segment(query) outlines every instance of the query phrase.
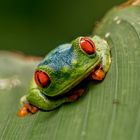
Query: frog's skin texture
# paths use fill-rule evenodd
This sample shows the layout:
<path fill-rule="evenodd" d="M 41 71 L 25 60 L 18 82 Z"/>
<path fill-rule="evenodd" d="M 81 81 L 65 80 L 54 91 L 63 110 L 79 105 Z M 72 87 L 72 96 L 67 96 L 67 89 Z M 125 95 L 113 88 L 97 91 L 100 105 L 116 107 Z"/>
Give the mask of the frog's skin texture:
<path fill-rule="evenodd" d="M 50 52 L 37 66 L 35 70 L 35 72 L 41 72 L 46 73 L 49 78 L 49 81 L 47 86 L 42 86 L 44 87 L 38 86 L 38 85 L 34 77 L 32 80 L 29 89 L 28 94 L 21 98 L 22 105 L 23 104 L 29 103 L 32 105 L 40 109 L 45 110 L 52 110 L 64 103 L 67 102 L 71 102 L 75 100 L 84 93 L 84 90 L 80 89 L 76 90 L 74 94 L 75 95 L 69 95 L 68 92 L 78 84 L 92 73 L 93 73 L 92 78 L 92 79 L 101 80 L 104 78 L 105 74 L 109 69 L 111 61 L 110 54 L 110 48 L 105 40 L 97 36 L 93 36 L 95 37 L 86 37 L 94 43 L 96 49 L 94 53 L 90 54 L 86 53 L 81 47 L 80 40 L 85 37 L 80 37 L 79 37 L 72 41 L 71 43 L 65 44 L 59 46 L 55 49 Z M 98 73 L 103 76 L 102 77 L 98 79 Z M 97 71 L 97 69 L 101 69 L 101 71 Z M 43 80 L 43 84 L 45 83 Z"/>

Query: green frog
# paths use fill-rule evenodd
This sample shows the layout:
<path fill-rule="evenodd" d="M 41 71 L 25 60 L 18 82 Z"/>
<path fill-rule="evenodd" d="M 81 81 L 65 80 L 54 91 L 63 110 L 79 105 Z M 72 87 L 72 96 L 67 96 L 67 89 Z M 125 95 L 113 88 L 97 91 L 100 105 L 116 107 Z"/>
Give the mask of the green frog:
<path fill-rule="evenodd" d="M 98 36 L 91 37 L 79 37 L 69 43 L 63 44 L 57 47 L 45 56 L 45 58 L 39 63 L 35 69 L 34 76 L 29 87 L 28 94 L 22 97 L 20 103 L 21 101 L 22 106 L 18 113 L 20 117 L 25 116 L 30 112 L 35 114 L 39 109 L 48 111 L 56 108 L 63 104 L 63 103 L 76 101 L 80 96 L 84 94 L 85 89 L 81 88 L 76 89 L 75 87 L 85 79 L 89 76 L 91 80 L 99 80 L 99 81 L 103 80 L 105 76 L 109 69 L 111 63 L 111 59 L 110 48 L 106 41 Z"/>

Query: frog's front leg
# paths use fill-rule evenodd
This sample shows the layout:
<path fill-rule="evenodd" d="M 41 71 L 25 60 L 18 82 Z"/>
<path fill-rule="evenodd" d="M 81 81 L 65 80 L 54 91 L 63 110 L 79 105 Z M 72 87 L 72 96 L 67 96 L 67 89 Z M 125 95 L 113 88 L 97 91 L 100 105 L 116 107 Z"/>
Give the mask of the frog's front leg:
<path fill-rule="evenodd" d="M 29 93 L 21 98 L 21 100 L 22 108 L 19 110 L 18 115 L 22 117 L 26 116 L 29 112 L 33 113 L 35 113 L 38 111 L 36 111 L 34 112 L 34 111 L 36 107 L 36 110 L 40 109 L 43 110 L 52 110 L 57 107 L 61 105 L 62 103 L 67 102 L 67 98 L 63 98 L 57 99 L 58 98 L 54 99 L 51 99 L 46 96 L 37 88 L 31 88 L 29 91 Z M 34 110 L 32 110 L 33 108 Z"/>
<path fill-rule="evenodd" d="M 99 54 L 101 58 L 100 62 L 94 69 L 91 74 L 91 79 L 98 80 L 100 81 L 104 79 L 105 76 L 109 69 L 111 63 L 110 48 L 106 46 L 106 49 L 101 48 L 101 53 Z"/>
<path fill-rule="evenodd" d="M 91 74 L 91 79 L 100 81 L 104 79 L 105 75 L 105 71 L 103 69 L 101 65 L 98 65 L 93 71 Z"/>
<path fill-rule="evenodd" d="M 18 112 L 18 116 L 23 117 L 25 116 L 30 112 L 33 114 L 37 112 L 38 110 L 38 108 L 30 104 L 27 100 L 27 96 L 25 94 L 22 98 L 21 96 L 20 103 L 22 107 L 20 108 Z"/>
<path fill-rule="evenodd" d="M 35 88 L 37 89 L 32 89 L 30 90 L 28 95 L 24 96 L 21 98 L 22 108 L 19 110 L 18 115 L 22 117 L 26 116 L 29 112 L 34 113 L 35 113 L 39 110 L 37 109 L 45 110 L 47 111 L 52 110 L 58 107 L 62 104 L 66 102 L 72 102 L 78 99 L 84 92 L 84 90 L 82 89 L 80 89 L 73 91 L 69 94 L 67 96 L 61 97 L 50 98 L 41 93 L 39 89 Z"/>

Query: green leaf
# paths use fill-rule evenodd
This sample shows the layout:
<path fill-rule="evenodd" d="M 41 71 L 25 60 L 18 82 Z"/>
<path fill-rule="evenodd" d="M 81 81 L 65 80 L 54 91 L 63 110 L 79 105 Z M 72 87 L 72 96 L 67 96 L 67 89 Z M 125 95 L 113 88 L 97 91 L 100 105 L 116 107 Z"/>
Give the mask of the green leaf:
<path fill-rule="evenodd" d="M 112 60 L 111 67 L 104 81 L 99 83 L 89 82 L 88 85 L 88 90 L 84 96 L 74 103 L 66 104 L 53 111 L 47 112 L 41 112 L 41 111 L 34 115 L 30 115 L 25 118 L 19 118 L 17 115 L 17 111 L 19 107 L 19 98 L 26 93 L 31 77 L 32 77 L 34 68 L 38 60 L 26 59 L 10 53 L 2 52 L 0 54 L 0 130 L 0 139 L 3 140 L 33 140 L 43 139 L 48 140 L 119 140 L 136 140 L 140 139 L 140 85 L 139 87 L 140 58 L 140 5 L 123 8 L 115 8 L 111 10 L 97 27 L 94 33 L 99 35 L 106 39 L 111 46 Z"/>

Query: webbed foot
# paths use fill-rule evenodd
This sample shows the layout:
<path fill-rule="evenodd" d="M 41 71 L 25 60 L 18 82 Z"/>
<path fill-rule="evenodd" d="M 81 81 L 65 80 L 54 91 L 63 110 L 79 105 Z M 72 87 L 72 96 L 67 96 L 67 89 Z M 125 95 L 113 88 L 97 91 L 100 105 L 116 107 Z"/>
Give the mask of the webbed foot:
<path fill-rule="evenodd" d="M 33 114 L 37 112 L 38 110 L 38 108 L 28 103 L 25 103 L 22 108 L 18 111 L 18 116 L 20 117 L 24 117 L 28 115 L 28 113 L 32 113 Z"/>
<path fill-rule="evenodd" d="M 91 79 L 97 80 L 100 81 L 104 79 L 105 75 L 105 73 L 101 65 L 100 65 L 98 66 L 97 66 L 93 72 L 91 74 Z"/>
<path fill-rule="evenodd" d="M 82 96 L 85 91 L 84 89 L 80 89 L 73 91 L 71 95 L 68 96 L 68 101 L 71 102 L 75 101 L 76 100 L 81 96 Z"/>

